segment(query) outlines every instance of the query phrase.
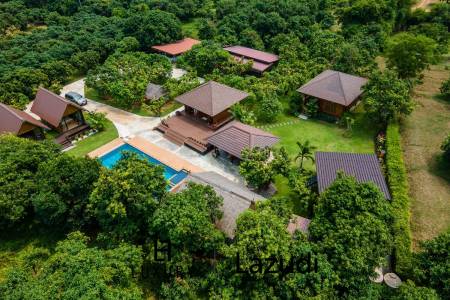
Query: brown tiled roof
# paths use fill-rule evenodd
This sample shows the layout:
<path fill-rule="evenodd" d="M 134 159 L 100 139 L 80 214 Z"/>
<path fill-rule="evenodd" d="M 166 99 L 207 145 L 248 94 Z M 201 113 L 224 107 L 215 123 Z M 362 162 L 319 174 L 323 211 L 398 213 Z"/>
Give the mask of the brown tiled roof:
<path fill-rule="evenodd" d="M 248 97 L 248 94 L 240 90 L 212 81 L 210 81 L 182 95 L 178 96 L 175 100 L 185 105 L 189 106 L 210 116 L 214 116 L 224 111 L 233 105 Z"/>
<path fill-rule="evenodd" d="M 274 63 L 278 61 L 280 59 L 277 55 L 261 51 L 246 47 L 242 46 L 231 46 L 229 47 L 225 47 L 224 49 L 232 54 L 237 56 L 244 57 L 262 62 L 268 64 Z"/>
<path fill-rule="evenodd" d="M 238 60 L 244 62 L 242 63 L 247 63 L 248 61 L 253 60 L 252 70 L 259 72 L 263 72 L 270 68 L 273 64 L 279 60 L 279 58 L 277 55 L 257 50 L 241 46 L 233 46 L 229 47 L 225 47 L 224 49 L 234 56 Z"/>
<path fill-rule="evenodd" d="M 161 45 L 159 45 L 151 47 L 153 50 L 171 55 L 172 56 L 176 56 L 184 53 L 188 51 L 195 45 L 201 43 L 200 41 L 195 39 L 189 38 L 185 38 L 181 40 L 173 43 Z"/>
<path fill-rule="evenodd" d="M 213 134 L 208 138 L 208 142 L 212 145 L 236 157 L 241 158 L 241 153 L 243 149 L 248 148 L 260 147 L 261 148 L 269 147 L 278 142 L 279 138 L 269 133 L 248 125 L 246 125 L 237 121 L 233 121 Z"/>
<path fill-rule="evenodd" d="M 43 120 L 55 127 L 58 127 L 61 121 L 68 106 L 71 106 L 81 110 L 83 108 L 79 106 L 50 91 L 43 88 L 39 88 L 32 106 L 30 111 L 37 115 Z"/>
<path fill-rule="evenodd" d="M 318 183 L 319 193 L 321 193 L 327 189 L 336 179 L 338 171 L 342 171 L 346 174 L 355 177 L 358 182 L 371 182 L 378 186 L 385 196 L 386 199 L 391 199 L 388 187 L 381 169 L 378 159 L 375 154 L 338 153 L 336 152 L 316 152 L 315 157 Z"/>
<path fill-rule="evenodd" d="M 214 172 L 204 172 L 200 173 L 191 173 L 184 182 L 182 188 L 179 190 L 186 188 L 188 182 L 192 182 L 211 186 L 219 196 L 223 197 L 223 204 L 221 208 L 224 216 L 215 224 L 219 229 L 225 233 L 228 237 L 233 238 L 235 234 L 236 224 L 236 220 L 240 214 L 251 207 L 253 203 L 263 200 L 265 199 L 263 197 L 249 190 L 243 185 L 233 182 L 222 176 Z"/>
<path fill-rule="evenodd" d="M 292 235 L 298 230 L 304 233 L 308 233 L 309 223 L 310 225 L 311 220 L 297 215 L 293 215 L 293 218 L 291 218 L 287 227 L 287 231 Z"/>
<path fill-rule="evenodd" d="M 297 90 L 300 93 L 346 106 L 351 105 L 362 93 L 362 86 L 366 84 L 367 79 L 340 72 L 330 70 L 326 70 L 307 83 Z"/>
<path fill-rule="evenodd" d="M 0 103 L 0 133 L 11 133 L 16 134 L 20 133 L 22 127 L 24 123 L 28 123 L 33 125 L 39 127 L 46 129 L 50 129 L 48 127 L 25 112 L 16 109 L 7 105 Z"/>

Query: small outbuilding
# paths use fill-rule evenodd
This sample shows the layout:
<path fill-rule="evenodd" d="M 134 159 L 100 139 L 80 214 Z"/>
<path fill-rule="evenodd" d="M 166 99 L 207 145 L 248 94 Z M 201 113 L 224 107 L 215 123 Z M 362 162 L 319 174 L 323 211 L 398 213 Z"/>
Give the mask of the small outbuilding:
<path fill-rule="evenodd" d="M 166 95 L 166 92 L 163 86 L 151 83 L 150 82 L 147 86 L 145 96 L 146 99 L 150 101 L 157 100 Z"/>
<path fill-rule="evenodd" d="M 372 182 L 377 186 L 384 195 L 387 200 L 391 199 L 390 193 L 384 176 L 379 163 L 377 156 L 373 154 L 343 153 L 333 152 L 315 152 L 315 158 L 318 186 L 319 193 L 323 193 L 335 180 L 339 171 L 343 171 L 347 175 L 355 177 L 356 180 L 361 183 Z"/>
<path fill-rule="evenodd" d="M 289 222 L 289 223 L 287 227 L 287 231 L 292 235 L 297 231 L 299 231 L 303 233 L 308 234 L 308 229 L 311 222 L 311 220 L 297 215 L 293 215 Z"/>
<path fill-rule="evenodd" d="M 232 156 L 241 159 L 241 153 L 246 147 L 251 149 L 256 147 L 263 148 L 271 147 L 279 141 L 279 138 L 269 133 L 254 127 L 242 123 L 237 121 L 233 121 L 217 131 L 208 138 L 208 143 L 214 147 L 218 151 Z"/>
<path fill-rule="evenodd" d="M 223 215 L 221 219 L 215 225 L 230 238 L 235 238 L 236 222 L 239 215 L 248 209 L 254 209 L 256 202 L 265 200 L 263 197 L 249 190 L 244 186 L 229 180 L 226 178 L 214 172 L 202 172 L 200 173 L 190 173 L 179 190 L 184 190 L 187 186 L 188 182 L 211 186 L 219 196 L 223 197 L 223 204 L 221 208 Z"/>
<path fill-rule="evenodd" d="M 362 87 L 367 83 L 367 79 L 332 70 L 326 70 L 304 85 L 297 90 L 300 94 L 304 95 L 304 102 L 311 101 L 314 99 L 318 99 L 319 111 L 339 118 L 343 113 L 347 111 L 352 107 L 357 104 L 358 100 L 363 92 Z"/>
<path fill-rule="evenodd" d="M 157 45 L 150 48 L 154 51 L 158 52 L 172 58 L 176 58 L 176 57 L 185 53 L 192 49 L 193 46 L 201 43 L 201 41 L 191 38 L 185 38 L 181 40 L 173 43 L 172 43 L 161 45 Z"/>
<path fill-rule="evenodd" d="M 20 137 L 24 137 L 36 139 L 44 139 L 44 130 L 50 130 L 47 126 L 27 113 L 2 103 L 0 103 L 0 134 L 9 133 L 13 134 Z"/>
<path fill-rule="evenodd" d="M 252 61 L 252 71 L 256 73 L 261 74 L 269 69 L 279 60 L 279 56 L 274 54 L 254 49 L 242 46 L 231 46 L 223 48 L 233 56 L 239 61 L 243 63 L 248 63 L 246 62 Z"/>

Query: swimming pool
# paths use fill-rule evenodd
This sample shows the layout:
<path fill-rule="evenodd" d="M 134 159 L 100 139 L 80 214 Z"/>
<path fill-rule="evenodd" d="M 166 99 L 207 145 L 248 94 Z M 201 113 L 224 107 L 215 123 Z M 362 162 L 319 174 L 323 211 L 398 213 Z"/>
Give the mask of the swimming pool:
<path fill-rule="evenodd" d="M 157 165 L 161 165 L 164 169 L 164 178 L 170 182 L 169 188 L 176 185 L 187 177 L 187 172 L 183 170 L 177 171 L 170 167 L 162 163 L 156 159 L 134 147 L 128 144 L 124 144 L 99 158 L 103 166 L 109 169 L 113 168 L 116 164 L 122 157 L 124 151 L 132 152 L 145 159 L 152 164 Z"/>

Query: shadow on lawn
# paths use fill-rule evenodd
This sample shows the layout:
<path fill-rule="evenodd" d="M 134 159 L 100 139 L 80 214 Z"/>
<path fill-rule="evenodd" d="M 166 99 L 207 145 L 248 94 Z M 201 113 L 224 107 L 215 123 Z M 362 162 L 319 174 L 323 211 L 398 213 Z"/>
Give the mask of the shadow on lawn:
<path fill-rule="evenodd" d="M 450 161 L 445 159 L 442 154 L 437 154 L 433 156 L 433 157 L 430 164 L 429 163 L 428 171 L 432 174 L 436 176 L 440 177 L 445 180 L 450 184 Z"/>

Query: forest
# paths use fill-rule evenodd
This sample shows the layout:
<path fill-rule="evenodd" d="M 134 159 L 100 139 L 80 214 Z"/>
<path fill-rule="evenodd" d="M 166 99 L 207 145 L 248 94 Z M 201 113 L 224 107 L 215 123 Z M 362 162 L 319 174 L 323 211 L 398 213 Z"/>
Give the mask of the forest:
<path fill-rule="evenodd" d="M 25 250 L 5 269 L 8 259 L 0 255 L 0 298 L 9 299 L 448 299 L 450 295 L 450 230 L 424 243 L 412 252 L 402 204 L 390 204 L 373 184 L 361 183 L 343 174 L 320 197 L 306 188 L 308 172 L 292 167 L 283 148 L 277 150 L 271 165 L 264 164 L 264 152 L 246 151 L 240 169 L 246 180 L 256 186 L 269 184 L 277 176 L 283 177 L 297 202 L 311 219 L 309 234 L 289 235 L 286 228 L 294 209 L 283 196 L 275 196 L 240 215 L 234 240 L 229 239 L 213 225 L 221 216 L 222 200 L 211 187 L 193 184 L 178 194 L 168 193 L 162 169 L 129 154 L 110 170 L 103 168 L 96 159 L 72 157 L 48 141 L 39 143 L 10 136 L 0 136 L 0 242 L 8 245 L 8 240 L 23 231 L 44 238 Z M 424 71 L 448 52 L 450 17 L 450 5 L 442 1 L 428 10 L 411 10 L 412 0 L 77 0 L 14 0 L 0 2 L 0 102 L 23 110 L 41 86 L 59 93 L 64 85 L 78 78 L 86 77 L 86 84 L 111 105 L 125 109 L 150 105 L 143 98 L 149 81 L 163 85 L 168 91 L 168 98 L 157 104 L 156 111 L 179 95 L 199 85 L 198 77 L 219 82 L 249 93 L 248 99 L 232 108 L 233 116 L 245 124 L 265 126 L 304 110 L 296 89 L 327 68 L 369 78 L 364 88 L 364 109 L 373 126 L 384 130 L 414 110 L 411 90 L 422 81 Z M 261 76 L 249 75 L 249 65 L 236 62 L 222 47 L 236 44 L 271 52 L 280 56 L 279 64 Z M 177 41 L 186 35 L 203 41 L 178 59 L 176 64 L 189 72 L 179 83 L 170 78 L 171 62 L 167 57 L 150 52 L 151 46 Z M 404 282 L 399 289 L 391 289 L 368 280 L 387 255 L 401 244 L 409 244 L 398 255 L 399 272 Z M 315 261 L 315 268 L 299 268 L 292 272 L 265 272 L 260 262 L 272 259 L 275 253 L 278 261 L 288 262 L 305 256 Z M 155 255 L 158 240 L 171 242 L 171 257 L 160 262 Z M 449 158 L 450 141 L 448 137 L 441 148 Z M 442 87 L 442 94 L 448 99 L 450 85 L 448 80 Z M 379 69 L 379 57 L 384 56 L 385 68 Z M 248 271 L 236 272 L 236 257 L 241 268 Z M 317 108 L 309 107 L 307 113 L 314 114 Z"/>

